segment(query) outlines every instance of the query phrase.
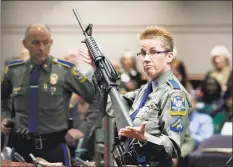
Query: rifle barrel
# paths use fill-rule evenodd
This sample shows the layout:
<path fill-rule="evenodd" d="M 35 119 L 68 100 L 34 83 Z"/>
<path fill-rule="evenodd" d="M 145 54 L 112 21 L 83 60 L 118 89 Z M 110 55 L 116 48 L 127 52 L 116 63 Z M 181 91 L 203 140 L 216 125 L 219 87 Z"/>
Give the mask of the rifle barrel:
<path fill-rule="evenodd" d="M 86 36 L 88 34 L 86 34 L 84 26 L 80 17 L 77 11 L 77 9 L 72 9 L 73 12 L 81 28 L 84 35 Z"/>

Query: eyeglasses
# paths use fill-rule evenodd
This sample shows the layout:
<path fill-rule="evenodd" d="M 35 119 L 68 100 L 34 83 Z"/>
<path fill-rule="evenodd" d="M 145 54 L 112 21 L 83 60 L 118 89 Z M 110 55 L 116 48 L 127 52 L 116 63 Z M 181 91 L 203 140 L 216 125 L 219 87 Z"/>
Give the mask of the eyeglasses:
<path fill-rule="evenodd" d="M 171 52 L 169 50 L 161 51 L 151 50 L 153 51 L 149 52 L 142 51 L 138 53 L 137 52 L 137 56 L 141 56 L 144 57 L 148 54 L 150 56 L 154 56 L 162 53 L 166 53 Z"/>

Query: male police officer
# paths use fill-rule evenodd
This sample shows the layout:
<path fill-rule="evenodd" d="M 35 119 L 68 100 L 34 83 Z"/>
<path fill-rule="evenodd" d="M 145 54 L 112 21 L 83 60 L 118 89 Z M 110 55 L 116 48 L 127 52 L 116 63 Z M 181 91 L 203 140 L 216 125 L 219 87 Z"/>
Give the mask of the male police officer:
<path fill-rule="evenodd" d="M 2 109 L 2 116 L 1 131 L 4 133 L 9 133 L 11 129 L 6 126 L 8 120 L 11 116 L 8 100 L 11 95 L 14 100 L 13 106 L 15 110 L 15 133 L 13 133 L 15 151 L 22 155 L 27 161 L 31 160 L 28 155 L 31 153 L 37 156 L 45 159 L 50 162 L 63 162 L 65 166 L 70 166 L 69 151 L 65 142 L 65 138 L 68 145 L 75 145 L 75 140 L 87 133 L 97 115 L 97 112 L 89 112 L 88 117 L 81 126 L 81 131 L 72 129 L 67 132 L 68 128 L 69 109 L 69 103 L 72 92 L 79 94 L 85 101 L 92 104 L 92 109 L 97 109 L 94 97 L 94 88 L 92 83 L 76 69 L 75 65 L 69 62 L 58 59 L 49 55 L 50 49 L 53 42 L 49 28 L 47 26 L 40 24 L 33 24 L 26 30 L 23 44 L 29 51 L 30 55 L 30 59 L 26 61 L 18 60 L 9 62 L 4 75 L 1 81 L 1 93 L 3 102 Z"/>

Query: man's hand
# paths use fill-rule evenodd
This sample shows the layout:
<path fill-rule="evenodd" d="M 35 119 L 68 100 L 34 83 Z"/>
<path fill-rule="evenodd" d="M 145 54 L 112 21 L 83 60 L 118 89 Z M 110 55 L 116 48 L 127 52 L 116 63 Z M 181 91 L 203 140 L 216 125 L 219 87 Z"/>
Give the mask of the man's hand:
<path fill-rule="evenodd" d="M 88 50 L 89 49 L 79 49 L 78 51 L 78 55 L 82 56 L 82 61 L 86 62 L 86 63 L 91 65 L 92 66 L 94 70 L 96 70 L 96 66 L 93 58 L 90 54 Z"/>
<path fill-rule="evenodd" d="M 79 130 L 77 129 L 70 129 L 67 133 L 65 137 L 65 139 L 68 145 L 71 146 L 75 146 L 77 143 L 78 139 L 79 139 L 85 135 Z"/>
<path fill-rule="evenodd" d="M 3 132 L 5 134 L 9 134 L 12 129 L 11 127 L 7 127 L 7 123 L 11 120 L 7 118 L 6 118 L 2 120 L 1 125 L 1 132 Z"/>
<path fill-rule="evenodd" d="M 145 129 L 146 125 L 146 121 L 145 123 L 144 121 L 140 127 L 132 127 L 128 126 L 124 128 L 120 129 L 119 133 L 117 134 L 120 136 L 125 136 L 130 138 L 134 138 L 142 142 L 146 142 L 147 141 L 147 137 Z"/>

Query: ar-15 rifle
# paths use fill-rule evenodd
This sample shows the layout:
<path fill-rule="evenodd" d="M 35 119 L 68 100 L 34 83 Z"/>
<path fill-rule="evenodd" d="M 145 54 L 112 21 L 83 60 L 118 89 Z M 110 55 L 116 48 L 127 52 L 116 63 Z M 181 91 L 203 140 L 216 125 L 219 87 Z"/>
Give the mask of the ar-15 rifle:
<path fill-rule="evenodd" d="M 132 121 L 128 113 L 129 112 L 129 108 L 128 107 L 121 98 L 119 93 L 117 89 L 119 87 L 116 83 L 118 76 L 114 68 L 109 60 L 103 55 L 98 46 L 96 42 L 92 36 L 92 29 L 93 25 L 89 24 L 85 30 L 84 26 L 78 13 L 76 9 L 72 9 L 75 15 L 82 30 L 83 34 L 86 38 L 81 42 L 85 43 L 89 51 L 95 62 L 96 67 L 97 67 L 94 75 L 93 80 L 95 86 L 101 95 L 99 103 L 100 110 L 105 111 L 106 111 L 107 95 L 110 94 L 110 96 L 114 112 L 114 116 L 116 120 L 116 124 L 118 130 L 127 126 L 133 126 Z"/>

